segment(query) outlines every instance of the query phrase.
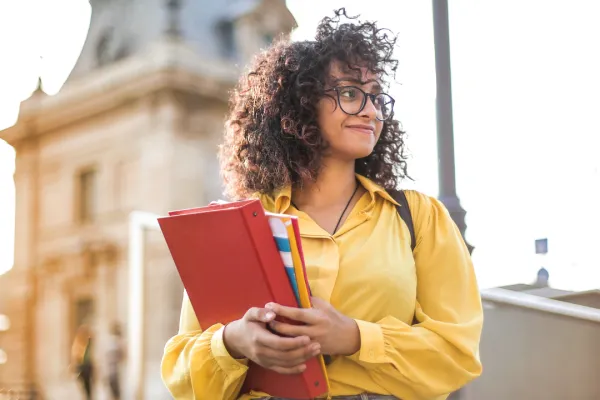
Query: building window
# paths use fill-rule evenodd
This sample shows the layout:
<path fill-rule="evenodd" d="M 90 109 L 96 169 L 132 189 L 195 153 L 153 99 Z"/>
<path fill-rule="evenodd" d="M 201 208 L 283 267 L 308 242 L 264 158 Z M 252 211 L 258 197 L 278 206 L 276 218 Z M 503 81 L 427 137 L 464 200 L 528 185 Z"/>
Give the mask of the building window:
<path fill-rule="evenodd" d="M 78 214 L 77 216 L 80 223 L 85 223 L 93 221 L 96 214 L 96 207 L 97 203 L 96 199 L 97 195 L 97 175 L 95 170 L 91 169 L 87 169 L 80 172 L 78 176 L 77 189 L 77 199 L 78 207 L 77 205 Z"/>
<path fill-rule="evenodd" d="M 262 37 L 263 41 L 263 43 L 267 46 L 271 46 L 275 38 L 275 37 L 273 34 L 269 33 L 263 33 Z"/>
<path fill-rule="evenodd" d="M 230 21 L 222 21 L 217 25 L 217 29 L 220 35 L 222 42 L 221 48 L 222 54 L 225 58 L 232 59 L 237 56 L 237 50 L 235 36 L 235 28 L 234 24 Z"/>

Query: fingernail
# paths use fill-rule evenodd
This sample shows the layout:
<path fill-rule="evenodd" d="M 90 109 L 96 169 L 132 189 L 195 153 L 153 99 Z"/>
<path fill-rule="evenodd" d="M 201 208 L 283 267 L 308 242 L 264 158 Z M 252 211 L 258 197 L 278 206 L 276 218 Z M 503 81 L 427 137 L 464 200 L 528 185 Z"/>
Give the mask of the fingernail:
<path fill-rule="evenodd" d="M 273 309 L 273 303 L 267 303 L 265 306 L 265 308 L 272 309 Z"/>
<path fill-rule="evenodd" d="M 301 365 L 299 369 L 301 370 L 299 371 L 304 371 L 306 369 L 306 365 L 304 364 L 302 365 Z"/>
<path fill-rule="evenodd" d="M 311 347 L 311 349 L 313 353 L 317 353 L 320 352 L 320 345 L 318 344 L 313 344 Z"/>
<path fill-rule="evenodd" d="M 265 316 L 266 319 L 268 320 L 272 319 L 275 315 L 273 312 L 268 312 Z"/>

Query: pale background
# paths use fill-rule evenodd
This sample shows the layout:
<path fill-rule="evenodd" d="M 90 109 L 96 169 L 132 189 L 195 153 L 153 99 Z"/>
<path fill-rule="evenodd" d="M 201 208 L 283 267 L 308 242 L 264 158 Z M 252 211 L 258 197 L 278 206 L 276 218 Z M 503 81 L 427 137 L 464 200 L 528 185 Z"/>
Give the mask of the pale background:
<path fill-rule="evenodd" d="M 593 0 L 548 1 L 538 0 L 450 0 L 450 19 L 458 193 L 467 212 L 467 239 L 475 248 L 473 258 L 481 287 L 532 281 L 542 261 L 534 257 L 534 238 L 549 237 L 550 254 L 543 264 L 550 270 L 552 286 L 580 290 L 600 287 L 600 256 L 597 248 L 600 213 L 596 205 L 600 194 L 599 157 L 594 157 L 600 141 L 597 117 L 600 106 L 600 58 L 598 54 L 600 26 L 595 20 L 600 12 L 600 3 Z M 377 20 L 399 34 L 397 54 L 400 61 L 400 71 L 390 93 L 397 99 L 397 115 L 409 133 L 409 145 L 413 158 L 408 166 L 416 182 L 409 185 L 431 195 L 437 195 L 437 161 L 435 137 L 435 82 L 431 2 L 402 0 L 341 1 L 331 0 L 287 0 L 300 27 L 294 34 L 295 39 L 310 38 L 319 19 L 337 6 L 346 6 L 350 13 Z M 44 22 L 56 27 L 75 21 L 76 11 L 41 20 L 30 16 L 33 3 L 43 4 L 44 0 L 21 0 L 17 2 L 0 2 L 0 116 L 0 130 L 14 123 L 18 110 L 18 102 L 28 96 L 37 82 L 35 69 L 27 68 L 23 43 L 36 42 L 35 32 L 44 32 Z M 0 140 L 0 273 L 12 266 L 14 219 L 13 150 Z M 23 18 L 14 18 L 14 11 L 18 7 Z M 37 13 L 43 17 L 52 13 Z"/>

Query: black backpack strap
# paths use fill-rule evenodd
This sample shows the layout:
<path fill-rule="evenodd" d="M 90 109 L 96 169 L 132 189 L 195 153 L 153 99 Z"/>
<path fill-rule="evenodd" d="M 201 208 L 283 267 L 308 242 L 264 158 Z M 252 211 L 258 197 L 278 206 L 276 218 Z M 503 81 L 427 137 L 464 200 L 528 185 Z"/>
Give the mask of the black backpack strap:
<path fill-rule="evenodd" d="M 416 240 L 414 226 L 410 209 L 404 190 L 390 190 L 389 192 L 393 199 L 400 204 L 396 208 L 398 213 L 409 229 L 411 241 L 411 250 L 414 251 L 416 244 Z"/>
<path fill-rule="evenodd" d="M 414 251 L 416 244 L 416 239 L 413 221 L 408 202 L 404 191 L 395 191 L 397 190 L 392 191 L 388 191 L 394 200 L 399 204 L 396 208 L 398 213 L 409 229 L 411 241 L 411 250 Z M 416 315 L 413 315 L 412 325 L 418 325 L 420 320 L 417 320 Z"/>

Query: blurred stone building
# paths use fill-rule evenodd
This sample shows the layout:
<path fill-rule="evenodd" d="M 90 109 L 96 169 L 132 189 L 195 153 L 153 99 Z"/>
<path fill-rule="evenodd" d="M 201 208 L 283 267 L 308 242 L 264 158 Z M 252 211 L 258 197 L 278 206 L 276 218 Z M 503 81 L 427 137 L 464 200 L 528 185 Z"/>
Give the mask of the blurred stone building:
<path fill-rule="evenodd" d="M 142 381 L 139 388 L 124 387 L 136 399 L 170 399 L 160 380 L 159 366 L 164 344 L 176 332 L 183 289 L 160 232 L 149 232 L 145 238 L 144 299 L 140 304 L 129 304 L 130 282 L 128 278 L 128 224 L 130 212 L 137 210 L 163 215 L 170 210 L 202 205 L 222 195 L 216 156 L 226 114 L 228 94 L 249 58 L 279 35 L 289 33 L 296 23 L 283 0 L 180 0 L 135 0 L 111 1 L 91 0 L 93 12 L 88 39 L 69 81 L 58 95 L 49 98 L 39 91 L 22 104 L 18 124 L 0 132 L 0 136 L 16 149 L 16 249 L 14 269 L 0 277 L 0 313 L 10 317 L 10 329 L 0 334 L 0 344 L 7 354 L 7 362 L 0 366 L 0 386 L 23 388 L 35 385 L 46 399 L 78 399 L 78 386 L 69 370 L 70 349 L 75 331 L 80 324 L 90 324 L 95 334 L 94 357 L 97 365 L 95 399 L 108 399 L 104 358 L 110 325 L 118 322 L 126 333 L 132 329 L 129 316 L 137 310 L 143 314 L 142 368 L 133 372 L 125 361 L 123 382 Z"/>

